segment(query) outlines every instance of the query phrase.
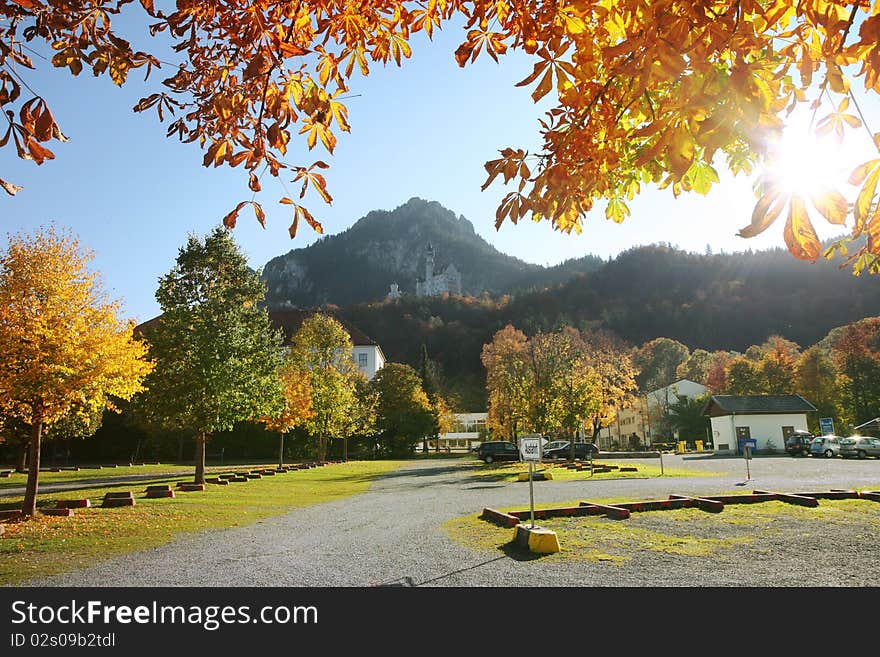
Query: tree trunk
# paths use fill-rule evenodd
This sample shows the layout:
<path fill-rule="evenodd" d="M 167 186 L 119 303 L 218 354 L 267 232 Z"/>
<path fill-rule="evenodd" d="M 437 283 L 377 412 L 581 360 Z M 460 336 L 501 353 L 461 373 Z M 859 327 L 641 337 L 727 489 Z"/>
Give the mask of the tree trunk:
<path fill-rule="evenodd" d="M 16 459 L 16 471 L 20 473 L 27 472 L 28 450 L 30 443 L 29 441 L 23 441 L 19 444 Z"/>
<path fill-rule="evenodd" d="M 202 431 L 199 431 L 196 437 L 195 462 L 195 470 L 194 483 L 199 484 L 205 484 L 205 465 L 206 443 L 207 439 L 206 432 Z"/>
<path fill-rule="evenodd" d="M 317 460 L 320 462 L 324 461 L 326 454 L 326 443 L 327 439 L 323 435 L 318 438 Z"/>
<path fill-rule="evenodd" d="M 424 437 L 423 438 L 423 449 L 422 447 L 423 454 L 427 454 L 428 452 L 428 445 L 427 436 L 426 436 Z"/>
<path fill-rule="evenodd" d="M 42 429 L 42 420 L 37 420 L 32 425 L 30 445 L 30 451 L 28 476 L 25 495 L 22 510 L 23 516 L 34 516 L 36 513 L 36 500 L 38 488 L 38 478 L 40 462 L 40 444 Z"/>
<path fill-rule="evenodd" d="M 184 462 L 183 459 L 184 439 L 183 435 L 179 435 L 178 440 L 178 449 L 177 462 L 181 464 Z"/>
<path fill-rule="evenodd" d="M 348 460 L 348 438 L 347 436 L 343 438 L 343 462 L 347 462 Z"/>
<path fill-rule="evenodd" d="M 283 468 L 284 454 L 284 432 L 279 432 L 279 469 Z"/>

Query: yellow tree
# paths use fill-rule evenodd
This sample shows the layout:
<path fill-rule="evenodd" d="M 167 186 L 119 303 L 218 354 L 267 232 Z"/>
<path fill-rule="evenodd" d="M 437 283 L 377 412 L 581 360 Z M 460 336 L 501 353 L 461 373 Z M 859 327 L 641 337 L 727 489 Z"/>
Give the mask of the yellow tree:
<path fill-rule="evenodd" d="M 518 433 L 529 414 L 529 401 L 534 384 L 534 378 L 528 357 L 528 342 L 525 334 L 515 328 L 510 324 L 495 333 L 491 343 L 484 345 L 481 356 L 481 360 L 487 372 L 488 405 L 487 426 L 498 436 L 517 442 Z"/>
<path fill-rule="evenodd" d="M 19 157 L 41 164 L 56 157 L 46 143 L 66 140 L 44 98 L 25 83 L 21 72 L 38 64 L 29 55 L 40 42 L 56 51 L 50 63 L 77 75 L 86 68 L 122 86 L 131 70 L 161 68 L 163 62 L 114 33 L 110 19 L 123 12 L 147 12 L 138 43 L 148 43 L 146 32 L 170 42 L 177 58 L 159 87 L 134 107 L 170 121 L 166 134 L 204 149 L 203 165 L 241 167 L 250 190 L 260 192 L 262 171 L 298 184 L 300 199 L 279 198 L 292 209 L 291 236 L 303 220 L 321 233 L 321 225 L 300 201 L 309 191 L 330 204 L 323 159 L 288 160 L 319 147 L 332 155 L 339 133 L 351 130 L 345 100 L 353 76 L 369 74 L 371 63 L 400 64 L 412 55 L 411 38 L 463 20 L 465 35 L 454 56 L 462 67 L 487 54 L 495 60 L 509 51 L 523 52 L 534 60 L 534 70 L 517 85 L 529 88 L 535 103 L 547 98 L 556 103 L 539 122 L 542 145 L 536 154 L 509 145 L 487 164 L 486 187 L 499 177 L 515 186 L 500 202 L 495 221 L 546 220 L 557 230 L 581 232 L 586 215 L 598 204 L 617 223 L 629 216 L 628 202 L 648 186 L 705 193 L 719 180 L 715 166 L 725 166 L 735 174 L 767 165 L 752 219 L 739 234 L 747 238 L 762 232 L 787 210 L 784 239 L 793 256 L 815 261 L 823 252 L 812 221 L 820 218 L 834 225 L 847 225 L 851 233 L 824 252 L 829 258 L 857 239 L 859 248 L 848 256 L 855 272 L 880 273 L 880 213 L 876 212 L 880 157 L 853 163 L 849 182 L 859 190 L 854 204 L 822 180 L 810 185 L 790 185 L 777 148 L 789 114 L 800 106 L 814 113 L 809 131 L 841 140 L 863 135 L 871 146 L 880 141 L 865 122 L 854 89 L 873 99 L 880 89 L 880 0 L 429 0 L 365 0 L 358 2 L 263 0 L 179 2 L 164 12 L 151 0 L 1 0 L 0 5 L 0 107 L 9 122 L 0 144 L 14 146 Z M 226 226 L 234 226 L 243 207 L 251 205 L 261 223 L 266 219 L 261 204 L 250 197 L 225 216 Z M 807 155 L 794 164 L 805 173 L 822 158 Z M 21 188 L 0 178 L 0 186 L 12 195 Z"/>
<path fill-rule="evenodd" d="M 49 228 L 37 230 L 33 235 L 13 235 L 0 261 L 0 395 L 5 413 L 31 426 L 30 453 L 27 485 L 22 511 L 25 516 L 35 515 L 40 461 L 40 441 L 44 431 L 73 412 L 87 414 L 103 406 L 114 410 L 112 398 L 129 399 L 142 388 L 141 381 L 154 367 L 146 357 L 146 345 L 133 338 L 134 323 L 118 317 L 119 304 L 108 300 L 102 290 L 98 275 L 86 269 L 93 255 L 68 233 Z"/>
<path fill-rule="evenodd" d="M 279 468 L 284 466 L 284 436 L 294 427 L 300 425 L 313 416 L 311 378 L 311 374 L 299 368 L 294 360 L 288 356 L 281 365 L 279 372 L 283 398 L 283 408 L 275 415 L 262 417 L 261 422 L 269 431 L 275 431 L 279 433 Z"/>

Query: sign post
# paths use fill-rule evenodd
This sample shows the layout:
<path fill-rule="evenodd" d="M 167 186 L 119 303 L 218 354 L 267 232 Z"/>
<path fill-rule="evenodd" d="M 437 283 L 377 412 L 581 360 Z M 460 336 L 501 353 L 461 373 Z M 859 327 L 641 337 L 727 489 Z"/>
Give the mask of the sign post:
<path fill-rule="evenodd" d="M 751 451 L 752 453 L 752 448 L 751 444 L 745 443 L 743 447 L 744 456 L 747 470 L 747 481 L 751 480 L 750 479 L 749 462 L 752 457 Z"/>
<path fill-rule="evenodd" d="M 531 528 L 535 529 L 533 484 L 534 462 L 540 462 L 541 456 L 541 439 L 539 435 L 538 437 L 522 437 L 520 441 L 520 450 L 523 460 L 529 463 L 530 512 Z"/>

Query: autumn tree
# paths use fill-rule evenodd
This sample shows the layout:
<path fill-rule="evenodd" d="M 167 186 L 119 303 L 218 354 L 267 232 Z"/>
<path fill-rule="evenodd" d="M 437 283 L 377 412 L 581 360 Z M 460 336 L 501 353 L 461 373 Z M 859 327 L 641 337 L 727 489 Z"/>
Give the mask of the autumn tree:
<path fill-rule="evenodd" d="M 235 423 L 280 415 L 284 402 L 279 371 L 283 356 L 281 333 L 271 327 L 267 311 L 259 305 L 265 295 L 265 286 L 248 264 L 245 257 L 227 229 L 216 228 L 203 239 L 190 234 L 185 247 L 180 248 L 175 264 L 160 280 L 156 298 L 162 310 L 160 317 L 141 326 L 157 365 L 145 382 L 147 389 L 138 402 L 145 415 L 166 428 L 187 430 L 195 435 L 195 483 L 205 483 L 205 446 L 214 432 L 234 429 Z"/>
<path fill-rule="evenodd" d="M 293 428 L 302 424 L 313 415 L 312 403 L 311 374 L 307 371 L 302 371 L 288 353 L 278 370 L 283 400 L 283 404 L 277 413 L 260 418 L 261 423 L 269 430 L 279 433 L 279 468 L 284 466 L 284 437 Z"/>
<path fill-rule="evenodd" d="M 16 419 L 30 427 L 27 485 L 22 510 L 25 517 L 36 514 L 41 441 L 45 431 L 75 412 L 86 418 L 104 406 L 114 411 L 113 399 L 129 399 L 142 388 L 141 381 L 154 367 L 146 357 L 146 346 L 133 337 L 134 323 L 119 318 L 119 303 L 107 299 L 97 274 L 87 268 L 94 255 L 68 233 L 51 228 L 37 230 L 33 235 L 10 235 L 7 248 L 0 256 L 0 409 L 4 417 Z"/>
<path fill-rule="evenodd" d="M 440 388 L 439 378 L 436 369 L 436 364 L 428 356 L 426 345 L 423 342 L 419 372 L 423 390 L 428 398 L 432 410 L 433 428 L 431 435 L 435 440 L 436 448 L 439 452 L 439 435 L 452 431 L 454 424 L 454 415 L 449 398 L 443 394 Z M 427 435 L 423 441 L 423 452 L 427 454 Z"/>
<path fill-rule="evenodd" d="M 880 318 L 874 317 L 858 321 L 841 328 L 833 337 L 832 356 L 841 377 L 843 403 L 849 408 L 854 424 L 859 424 L 880 416 Z"/>
<path fill-rule="evenodd" d="M 726 387 L 723 394 L 736 395 L 750 395 L 765 394 L 765 379 L 760 369 L 760 363 L 743 356 L 737 356 L 730 361 L 726 368 Z"/>
<path fill-rule="evenodd" d="M 534 379 L 528 356 L 528 341 L 524 333 L 516 329 L 512 325 L 508 325 L 494 334 L 492 342 L 483 346 L 481 360 L 486 370 L 488 397 L 487 427 L 496 435 L 518 443 L 518 435 L 529 414 L 529 402 L 534 385 Z"/>
<path fill-rule="evenodd" d="M 353 346 L 350 336 L 342 325 L 330 315 L 316 313 L 305 320 L 292 338 L 291 356 L 300 370 L 310 374 L 313 415 L 301 424 L 313 439 L 316 457 L 320 461 L 325 461 L 330 440 L 336 437 L 347 440 L 351 413 L 357 408 L 357 377 L 362 377 L 352 356 Z"/>
<path fill-rule="evenodd" d="M 693 2 L 689 0 L 539 3 L 523 0 L 401 0 L 352 4 L 324 2 L 291 3 L 273 0 L 182 2 L 165 12 L 148 0 L 69 1 L 7 0 L 0 4 L 0 105 L 9 123 L 0 145 L 14 145 L 20 157 L 41 164 L 55 157 L 46 143 L 66 140 L 44 98 L 26 84 L 21 73 L 41 63 L 30 56 L 41 44 L 55 51 L 49 62 L 76 75 L 87 69 L 123 85 L 132 70 L 168 67 L 160 86 L 134 107 L 169 121 L 167 134 L 204 149 L 203 165 L 242 167 L 250 191 L 261 191 L 263 171 L 299 185 L 299 199 L 279 198 L 292 209 L 291 236 L 304 220 L 320 233 L 321 225 L 300 201 L 309 191 L 331 203 L 320 158 L 290 159 L 317 148 L 333 154 L 339 133 L 351 130 L 344 100 L 354 75 L 368 75 L 372 63 L 399 65 L 412 54 L 411 39 L 463 20 L 464 37 L 454 56 L 461 67 L 484 55 L 496 60 L 514 50 L 534 59 L 533 71 L 517 85 L 531 89 L 532 100 L 552 103 L 539 125 L 542 143 L 535 153 L 507 145 L 486 166 L 485 190 L 497 177 L 514 186 L 497 207 L 496 226 L 530 217 L 565 232 L 580 232 L 589 213 L 599 204 L 608 218 L 620 223 L 631 213 L 627 203 L 648 187 L 706 194 L 719 179 L 716 166 L 747 175 L 764 167 L 752 220 L 738 234 L 748 238 L 763 232 L 785 212 L 784 242 L 794 257 L 811 260 L 843 253 L 855 273 L 880 271 L 880 213 L 876 212 L 880 157 L 851 164 L 855 203 L 825 183 L 806 189 L 787 185 L 777 144 L 793 111 L 802 107 L 813 113 L 808 133 L 876 142 L 854 93 L 861 88 L 871 99 L 880 89 L 880 15 L 877 3 L 866 0 L 791 0 Z M 141 10 L 148 15 L 143 29 L 171 46 L 176 62 L 162 62 L 155 54 L 140 51 L 113 31 L 111 17 Z M 846 228 L 849 234 L 824 251 L 812 222 L 818 219 Z M 251 204 L 261 224 L 266 219 L 261 204 L 252 199 L 241 201 L 224 219 L 232 227 L 244 207 Z M 1 179 L 0 186 L 13 195 L 21 188 Z"/>
<path fill-rule="evenodd" d="M 759 366 L 760 374 L 762 378 L 762 389 L 767 394 L 790 394 L 794 392 L 796 385 L 796 376 L 798 359 L 800 355 L 800 348 L 797 344 L 778 335 L 773 335 L 761 346 L 763 353 Z"/>
<path fill-rule="evenodd" d="M 689 357 L 676 368 L 675 380 L 685 379 L 705 385 L 713 362 L 713 357 L 711 353 L 703 349 L 696 349 L 687 356 Z"/>
<path fill-rule="evenodd" d="M 377 416 L 379 401 L 379 394 L 370 386 L 370 382 L 363 373 L 358 372 L 354 379 L 355 397 L 354 404 L 349 413 L 343 431 L 344 440 L 342 457 L 344 461 L 348 461 L 349 456 L 348 443 L 348 436 L 367 438 L 374 437 L 378 433 L 377 422 Z"/>
<path fill-rule="evenodd" d="M 802 353 L 798 359 L 795 391 L 816 407 L 818 413 L 808 415 L 808 421 L 813 430 L 818 430 L 818 419 L 822 417 L 830 417 L 837 420 L 839 425 L 841 419 L 840 398 L 840 390 L 843 384 L 839 379 L 836 369 L 830 355 L 818 345 L 814 345 Z"/>
<path fill-rule="evenodd" d="M 677 369 L 688 360 L 690 353 L 686 345 L 670 338 L 660 337 L 646 343 L 634 351 L 632 358 L 634 366 L 639 370 L 637 381 L 639 388 L 642 392 L 648 392 L 669 386 L 677 380 Z"/>
<path fill-rule="evenodd" d="M 629 347 L 613 333 L 599 329 L 595 329 L 588 331 L 580 331 L 587 362 L 598 377 L 598 404 L 594 413 L 587 418 L 593 439 L 597 439 L 600 429 L 613 422 L 619 409 L 626 407 L 634 403 L 637 386 L 636 380 L 638 371 L 632 361 Z"/>
<path fill-rule="evenodd" d="M 435 426 L 430 403 L 422 387 L 419 375 L 410 365 L 390 362 L 376 373 L 370 384 L 378 396 L 376 419 L 385 453 L 391 456 L 403 456 L 412 452 L 415 444 Z"/>

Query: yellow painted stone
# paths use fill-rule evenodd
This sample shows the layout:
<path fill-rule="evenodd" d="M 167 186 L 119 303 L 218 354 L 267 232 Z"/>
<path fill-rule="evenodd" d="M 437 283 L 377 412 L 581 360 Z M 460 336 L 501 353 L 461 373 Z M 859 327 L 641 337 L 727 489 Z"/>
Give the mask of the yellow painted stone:
<path fill-rule="evenodd" d="M 536 554 L 549 554 L 558 552 L 561 550 L 557 535 L 554 531 L 540 527 L 536 527 L 532 528 L 523 524 L 516 526 L 515 532 L 514 541 Z"/>

